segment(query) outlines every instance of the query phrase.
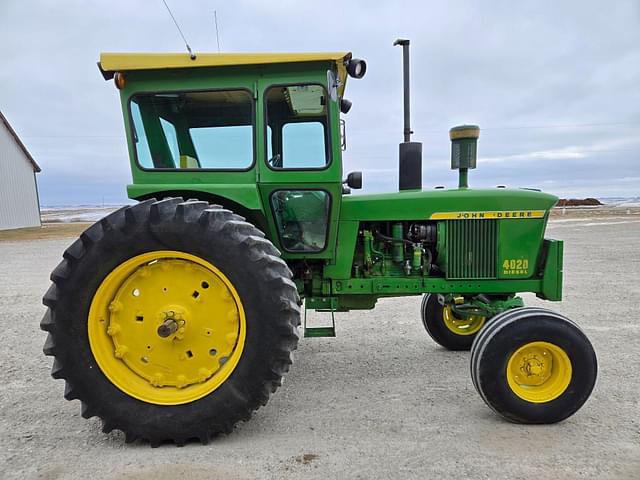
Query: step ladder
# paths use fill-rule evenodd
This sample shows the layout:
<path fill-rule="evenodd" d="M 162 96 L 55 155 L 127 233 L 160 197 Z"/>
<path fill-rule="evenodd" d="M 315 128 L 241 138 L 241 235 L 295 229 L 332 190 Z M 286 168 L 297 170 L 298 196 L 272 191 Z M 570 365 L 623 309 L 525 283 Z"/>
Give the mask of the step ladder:
<path fill-rule="evenodd" d="M 327 312 L 331 314 L 331 326 L 321 326 L 311 327 L 307 326 L 307 300 L 305 300 L 304 315 L 303 334 L 305 338 L 314 337 L 336 337 L 335 328 L 335 318 L 334 313 L 335 311 L 333 299 L 326 299 L 312 299 L 317 301 L 312 302 L 314 305 L 313 309 L 319 312 Z M 324 304 L 326 300 L 326 305 L 319 305 L 323 308 L 318 308 L 318 300 Z"/>

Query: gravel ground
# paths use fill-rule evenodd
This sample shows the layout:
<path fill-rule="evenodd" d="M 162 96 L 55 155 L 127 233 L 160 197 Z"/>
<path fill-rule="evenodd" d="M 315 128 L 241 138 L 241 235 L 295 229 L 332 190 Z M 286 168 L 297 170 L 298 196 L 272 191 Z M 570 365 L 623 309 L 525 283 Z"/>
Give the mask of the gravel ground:
<path fill-rule="evenodd" d="M 338 315 L 337 339 L 302 339 L 293 368 L 284 385 L 250 422 L 240 425 L 235 432 L 204 446 L 194 443 L 181 448 L 170 445 L 152 449 L 146 444 L 125 445 L 121 433 L 102 434 L 98 419 L 82 420 L 78 403 L 63 400 L 63 383 L 49 377 L 51 359 L 40 351 L 46 335 L 37 328 L 44 309 L 40 298 L 49 285 L 48 275 L 71 238 L 0 239 L 0 308 L 3 312 L 0 381 L 0 478 L 193 479 L 312 478 L 433 478 L 640 479 L 640 384 L 635 375 L 640 353 L 638 310 L 635 301 L 640 295 L 640 216 L 621 213 L 617 218 L 556 217 L 547 235 L 565 240 L 565 301 L 548 305 L 580 323 L 592 341 L 599 356 L 600 374 L 593 396 L 577 414 L 560 424 L 549 426 L 519 426 L 502 421 L 486 407 L 473 388 L 469 374 L 469 353 L 451 353 L 436 346 L 423 330 L 419 318 L 419 298 L 383 300 L 374 311 Z M 531 305 L 545 304 L 526 294 L 525 301 Z"/>

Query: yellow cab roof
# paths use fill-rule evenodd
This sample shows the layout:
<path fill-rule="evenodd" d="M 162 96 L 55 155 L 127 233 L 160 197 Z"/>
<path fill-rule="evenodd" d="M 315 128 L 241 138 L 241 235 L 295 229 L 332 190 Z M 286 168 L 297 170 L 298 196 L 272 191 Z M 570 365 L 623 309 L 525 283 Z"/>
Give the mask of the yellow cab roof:
<path fill-rule="evenodd" d="M 177 69 L 187 68 L 277 64 L 324 61 L 333 62 L 337 65 L 338 76 L 343 89 L 347 75 L 344 63 L 351 58 L 351 52 L 319 52 L 317 53 L 196 53 L 194 59 L 187 53 L 101 53 L 99 67 L 105 78 L 110 79 L 115 72 L 123 72 L 137 70 Z"/>

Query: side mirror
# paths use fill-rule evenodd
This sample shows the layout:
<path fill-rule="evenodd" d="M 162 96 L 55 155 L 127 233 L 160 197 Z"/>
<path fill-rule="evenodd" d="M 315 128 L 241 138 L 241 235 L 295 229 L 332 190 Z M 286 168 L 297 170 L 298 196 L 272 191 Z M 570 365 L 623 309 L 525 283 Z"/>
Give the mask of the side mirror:
<path fill-rule="evenodd" d="M 361 189 L 362 187 L 362 172 L 352 172 L 348 174 L 347 179 L 342 183 L 346 183 L 347 186 L 354 189 Z"/>

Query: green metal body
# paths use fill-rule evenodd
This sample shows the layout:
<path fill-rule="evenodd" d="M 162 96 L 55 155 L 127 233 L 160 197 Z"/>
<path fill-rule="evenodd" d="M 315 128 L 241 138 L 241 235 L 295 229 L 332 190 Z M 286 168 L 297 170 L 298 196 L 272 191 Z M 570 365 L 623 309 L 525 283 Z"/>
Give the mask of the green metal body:
<path fill-rule="evenodd" d="M 343 179 L 339 100 L 326 96 L 329 165 L 325 168 L 309 170 L 275 170 L 267 164 L 267 131 L 265 123 L 265 93 L 271 85 L 318 84 L 327 89 L 327 71 L 336 68 L 331 62 L 308 62 L 254 66 L 130 71 L 126 73 L 126 82 L 121 95 L 133 180 L 127 191 L 131 199 L 172 196 L 199 198 L 228 207 L 260 228 L 281 252 L 292 271 L 301 296 L 306 299 L 307 308 L 329 311 L 372 308 L 379 297 L 414 295 L 430 292 L 462 295 L 469 299 L 484 293 L 491 303 L 502 302 L 520 292 L 532 292 L 547 300 L 560 300 L 562 288 L 562 241 L 544 239 L 548 215 L 558 198 L 541 192 L 519 189 L 444 189 L 429 191 L 408 191 L 371 195 L 343 195 Z M 254 163 L 244 171 L 219 171 L 184 169 L 143 169 L 136 160 L 136 140 L 130 108 L 130 97 L 141 92 L 166 92 L 204 91 L 218 89 L 246 89 L 253 98 L 254 138 Z M 282 198 L 283 222 L 299 221 L 297 228 L 324 213 L 324 199 L 329 198 L 325 248 L 310 252 L 293 251 L 286 248 L 274 214 L 273 194 L 283 192 L 297 192 Z M 435 235 L 429 242 L 407 240 L 408 231 L 415 223 L 433 229 Z M 299 194 L 308 190 L 321 193 L 315 196 Z"/>

